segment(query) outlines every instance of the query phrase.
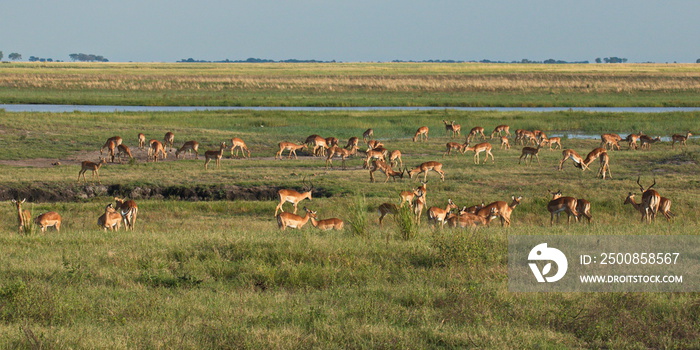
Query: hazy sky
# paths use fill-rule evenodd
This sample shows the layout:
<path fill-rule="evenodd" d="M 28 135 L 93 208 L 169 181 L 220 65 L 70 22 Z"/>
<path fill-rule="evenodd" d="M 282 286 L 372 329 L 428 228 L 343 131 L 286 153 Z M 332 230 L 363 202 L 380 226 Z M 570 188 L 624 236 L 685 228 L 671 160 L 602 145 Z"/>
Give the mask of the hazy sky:
<path fill-rule="evenodd" d="M 425 60 L 432 59 L 479 60 L 484 59 L 510 61 L 525 59 L 541 61 L 550 58 L 569 61 L 590 60 L 614 56 L 626 58 L 631 62 L 695 62 L 700 56 L 700 0 L 486 0 L 482 1 L 462 0 L 353 0 L 349 1 L 317 0 L 253 0 L 247 1 L 225 0 L 0 0 L 0 49 L 6 58 L 12 51 L 22 54 L 24 61 L 31 56 L 68 61 L 71 52 L 102 55 L 112 61 L 175 61 L 188 58 L 203 60 L 239 60 L 251 57 L 277 60 L 288 59 L 305 59 L 355 61 Z"/>

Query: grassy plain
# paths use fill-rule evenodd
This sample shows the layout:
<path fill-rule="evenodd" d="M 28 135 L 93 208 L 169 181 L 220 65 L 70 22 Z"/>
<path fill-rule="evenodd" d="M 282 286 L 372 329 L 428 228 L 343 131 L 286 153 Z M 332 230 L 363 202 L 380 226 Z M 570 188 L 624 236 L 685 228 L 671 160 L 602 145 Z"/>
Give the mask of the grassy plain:
<path fill-rule="evenodd" d="M 9 63 L 0 65 L 0 103 L 11 103 L 141 105 L 220 106 L 503 106 L 523 107 L 542 106 L 580 107 L 620 106 L 661 107 L 700 106 L 700 66 L 696 64 L 554 64 L 412 63 L 328 63 L 268 64 L 103 63 Z"/>
<path fill-rule="evenodd" d="M 471 348 L 700 348 L 700 299 L 697 293 L 509 293 L 507 283 L 507 236 L 534 234 L 697 235 L 700 189 L 697 139 L 691 140 L 687 148 L 672 150 L 668 142 L 654 144 L 651 151 L 611 151 L 612 180 L 596 179 L 594 172 L 575 169 L 569 161 L 562 172 L 555 171 L 562 152 L 541 150 L 541 165 L 518 165 L 520 146 L 501 151 L 493 139 L 495 162 L 474 165 L 471 154 L 442 157 L 447 141 L 442 119 L 456 120 L 467 131 L 478 124 L 489 131 L 498 124 L 562 135 L 564 148 L 573 148 L 583 155 L 600 144 L 591 134 L 638 131 L 663 136 L 699 128 L 693 113 L 636 114 L 477 112 L 442 111 L 278 112 L 237 111 L 177 113 L 0 113 L 0 187 L 30 198 L 37 187 L 73 187 L 98 194 L 81 200 L 27 204 L 34 216 L 51 209 L 65 216 L 62 233 L 17 235 L 14 207 L 6 201 L 0 221 L 1 270 L 0 277 L 0 348 L 15 348 Z M 398 192 L 418 185 L 414 179 L 372 184 L 358 157 L 348 161 L 348 169 L 325 169 L 324 160 L 304 155 L 298 160 L 273 160 L 278 141 L 301 141 L 311 134 L 339 137 L 342 142 L 370 127 L 389 149 L 402 149 L 407 167 L 432 159 L 445 163 L 446 181 L 429 174 L 428 206 L 443 206 L 449 197 L 461 206 L 507 199 L 513 194 L 523 196 L 523 203 L 514 210 L 512 228 L 494 226 L 476 231 L 435 230 L 422 223 L 412 238 L 405 239 L 392 219 L 379 229 L 375 207 L 384 202 L 398 203 Z M 273 215 L 276 200 L 181 200 L 165 197 L 138 198 L 140 213 L 135 232 L 100 232 L 94 223 L 113 195 L 136 194 L 107 192 L 116 184 L 125 188 L 175 186 L 223 188 L 229 185 L 302 188 L 306 178 L 324 196 L 303 203 L 324 218 L 366 219 L 365 233 L 321 232 L 309 226 L 300 231 L 278 231 Z M 138 131 L 160 140 L 166 131 L 174 131 L 177 145 L 194 138 L 207 150 L 235 136 L 245 139 L 254 159 L 223 159 L 222 169 L 205 171 L 202 159 L 145 163 L 145 152 L 136 150 L 136 163 L 107 164 L 100 170 L 103 186 L 75 184 L 80 160 L 96 160 L 104 140 L 119 133 L 134 150 Z M 653 225 L 640 225 L 638 212 L 622 204 L 627 192 L 638 192 L 637 175 L 648 185 L 656 177 L 656 190 L 673 200 L 674 221 L 657 220 Z M 547 188 L 592 201 L 593 224 L 549 225 Z M 414 143 L 409 139 L 421 124 L 431 127 L 429 142 Z"/>

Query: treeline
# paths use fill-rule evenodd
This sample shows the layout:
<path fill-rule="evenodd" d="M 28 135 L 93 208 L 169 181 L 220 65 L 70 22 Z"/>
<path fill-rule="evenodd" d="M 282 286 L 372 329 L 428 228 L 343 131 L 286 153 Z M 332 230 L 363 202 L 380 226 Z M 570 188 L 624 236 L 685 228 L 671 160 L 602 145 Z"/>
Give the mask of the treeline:
<path fill-rule="evenodd" d="M 104 57 L 100 55 L 89 54 L 79 53 L 74 53 L 69 55 L 69 57 L 72 61 L 89 62 L 109 62 L 109 60 Z"/>
<path fill-rule="evenodd" d="M 231 60 L 227 59 L 218 61 L 196 60 L 192 58 L 178 60 L 177 63 L 335 63 L 335 60 L 330 61 L 312 60 L 305 60 L 293 59 L 281 60 L 275 61 L 277 60 L 254 58 L 249 58 L 245 60 Z"/>

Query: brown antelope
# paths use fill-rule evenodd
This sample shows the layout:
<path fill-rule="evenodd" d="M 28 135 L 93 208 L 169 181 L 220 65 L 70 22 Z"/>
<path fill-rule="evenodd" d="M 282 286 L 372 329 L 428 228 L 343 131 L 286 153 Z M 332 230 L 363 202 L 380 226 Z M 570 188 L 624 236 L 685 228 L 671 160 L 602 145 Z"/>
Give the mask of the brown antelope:
<path fill-rule="evenodd" d="M 193 152 L 195 155 L 195 159 L 198 159 L 198 154 L 199 142 L 192 140 L 193 141 L 188 141 L 184 143 L 182 147 L 178 148 L 175 152 L 175 155 L 178 160 L 179 158 L 179 154 L 183 153 L 184 151 L 183 158 L 184 158 L 187 153 Z"/>
<path fill-rule="evenodd" d="M 114 159 L 116 154 L 117 145 L 116 144 L 113 140 L 108 140 L 106 146 L 110 160 L 111 163 L 114 163 Z"/>
<path fill-rule="evenodd" d="M 377 160 L 386 161 L 386 153 L 383 148 L 378 150 L 376 149 L 369 149 L 365 151 L 366 155 L 366 157 L 364 161 L 363 162 L 363 169 L 369 169 L 372 161 Z"/>
<path fill-rule="evenodd" d="M 471 151 L 475 152 L 474 159 L 475 164 L 479 164 L 480 159 L 479 155 L 482 151 L 486 153 L 485 159 L 483 163 L 485 164 L 490 155 L 493 162 L 495 162 L 495 158 L 491 152 L 492 148 L 491 144 L 487 142 L 477 144 L 473 147 L 466 146 L 463 151 Z"/>
<path fill-rule="evenodd" d="M 343 220 L 337 218 L 333 218 L 321 220 L 317 220 L 313 215 L 310 219 L 313 226 L 321 230 L 342 230 L 344 226 Z"/>
<path fill-rule="evenodd" d="M 480 136 L 481 140 L 485 140 L 486 138 L 483 127 L 478 126 L 473 128 L 472 128 L 466 138 L 467 143 L 471 143 L 472 138 L 478 135 Z"/>
<path fill-rule="evenodd" d="M 174 141 L 174 133 L 170 132 L 167 132 L 164 136 L 164 143 L 163 141 L 164 148 L 169 146 L 172 152 Z"/>
<path fill-rule="evenodd" d="M 680 134 L 676 134 L 672 135 L 672 149 L 675 149 L 675 143 L 678 142 L 682 148 L 682 146 L 687 146 L 686 143 L 688 138 L 692 135 L 690 131 L 687 131 L 685 135 Z"/>
<path fill-rule="evenodd" d="M 308 148 L 307 144 L 303 144 L 299 145 L 291 142 L 281 142 L 277 145 L 279 146 L 279 151 L 278 151 L 275 156 L 275 160 L 279 158 L 281 161 L 283 151 L 289 151 L 288 158 L 289 159 L 291 159 L 291 157 L 293 154 L 295 159 L 299 159 L 297 157 L 296 151 L 301 149 L 305 149 Z"/>
<path fill-rule="evenodd" d="M 226 146 L 225 142 L 222 142 L 218 151 L 214 150 L 210 150 L 205 152 L 204 154 L 205 158 L 205 164 L 204 162 L 205 170 L 208 169 L 208 163 L 213 159 L 215 160 L 215 164 L 217 169 L 221 168 L 220 167 L 220 162 L 223 156 L 224 150 Z"/>
<path fill-rule="evenodd" d="M 601 176 L 604 180 L 606 177 L 606 172 L 612 180 L 612 176 L 609 165 L 609 156 L 607 152 L 605 152 L 600 154 L 600 167 L 597 176 Z"/>
<path fill-rule="evenodd" d="M 384 148 L 384 144 L 381 142 L 377 140 L 370 140 L 367 142 L 368 148 L 368 149 L 373 150 Z"/>
<path fill-rule="evenodd" d="M 485 206 L 478 210 L 476 214 L 481 216 L 486 217 L 491 214 L 492 207 L 495 208 L 499 214 L 501 223 L 503 227 L 509 227 L 511 223 L 511 219 L 510 218 L 514 209 L 520 204 L 522 200 L 522 196 L 515 197 L 515 195 L 511 197 L 512 201 L 509 205 L 506 201 L 499 201 L 493 202 Z"/>
<path fill-rule="evenodd" d="M 451 199 L 448 199 L 448 203 L 445 209 L 437 207 L 433 207 L 429 208 L 427 212 L 428 218 L 428 223 L 433 222 L 436 226 L 439 222 L 441 224 L 441 228 L 444 227 L 448 213 L 453 209 L 458 209 L 457 205 L 453 203 Z"/>
<path fill-rule="evenodd" d="M 643 186 L 639 182 L 640 178 L 638 177 L 637 183 L 642 193 L 642 205 L 643 211 L 642 222 L 646 220 L 650 223 L 655 218 L 657 213 L 659 209 L 661 196 L 656 190 L 650 189 L 656 184 L 655 177 L 652 185 L 651 185 L 645 190 Z"/>
<path fill-rule="evenodd" d="M 298 215 L 286 212 L 282 212 L 277 216 L 278 227 L 282 230 L 286 230 L 287 226 L 294 229 L 302 229 L 305 224 L 312 218 L 316 219 L 316 211 L 312 211 L 305 207 L 304 208 L 307 214 L 303 217 L 299 216 Z"/>
<path fill-rule="evenodd" d="M 462 228 L 482 226 L 489 226 L 490 222 L 494 219 L 499 217 L 498 209 L 492 206 L 486 216 L 477 215 L 466 211 L 464 207 L 459 213 L 448 218 L 448 226 L 454 228 L 458 227 Z"/>
<path fill-rule="evenodd" d="M 304 144 L 313 145 L 312 154 L 315 156 L 321 156 L 325 157 L 326 151 L 329 147 L 326 141 L 326 139 L 318 135 L 311 135 L 305 140 Z"/>
<path fill-rule="evenodd" d="M 379 226 L 382 227 L 384 217 L 390 214 L 393 215 L 397 214 L 399 211 L 399 206 L 398 208 L 395 204 L 389 203 L 383 203 L 378 207 L 378 211 L 380 215 L 379 220 Z"/>
<path fill-rule="evenodd" d="M 405 168 L 401 171 L 397 171 L 393 170 L 391 166 L 380 160 L 372 161 L 372 165 L 369 170 L 370 180 L 374 184 L 375 180 L 373 173 L 378 170 L 384 173 L 386 176 L 384 183 L 386 183 L 390 177 L 395 181 L 397 177 L 403 179 Z"/>
<path fill-rule="evenodd" d="M 619 142 L 623 139 L 617 134 L 612 133 L 608 133 L 606 134 L 602 134 L 601 137 L 601 143 L 600 147 L 607 149 L 614 150 L 616 147 L 618 151 L 620 148 Z"/>
<path fill-rule="evenodd" d="M 373 136 L 373 129 L 369 128 L 363 134 L 363 141 L 367 142 L 368 139 L 372 136 Z"/>
<path fill-rule="evenodd" d="M 275 216 L 277 216 L 278 211 L 284 212 L 282 205 L 286 202 L 292 203 L 294 207 L 294 214 L 296 214 L 297 210 L 298 203 L 305 199 L 312 200 L 312 190 L 307 191 L 301 193 L 291 189 L 283 189 L 278 191 L 280 201 L 275 210 Z"/>
<path fill-rule="evenodd" d="M 422 143 L 425 139 L 426 142 L 428 139 L 428 135 L 429 129 L 427 126 L 423 126 L 419 128 L 418 128 L 413 138 L 412 137 L 413 142 L 417 142 L 416 141 L 420 136 L 420 140 Z"/>
<path fill-rule="evenodd" d="M 104 158 L 100 158 L 100 163 L 95 163 L 88 161 L 83 161 L 81 164 L 81 169 L 78 176 L 78 182 L 80 182 L 81 174 L 84 180 L 87 184 L 86 176 L 85 178 L 85 172 L 89 170 L 92 171 L 92 179 L 97 179 L 98 183 L 101 183 L 99 176 L 99 170 L 102 165 L 107 163 Z"/>
<path fill-rule="evenodd" d="M 473 214 L 477 214 L 478 211 L 484 207 L 485 207 L 485 203 L 483 202 L 480 204 L 478 204 L 473 206 L 467 207 L 466 206 L 460 211 Z"/>
<path fill-rule="evenodd" d="M 110 202 L 105 208 L 104 214 L 98 218 L 97 225 L 105 231 L 109 230 L 118 231 L 121 226 L 122 217 L 120 213 L 116 211 Z"/>
<path fill-rule="evenodd" d="M 572 197 L 562 197 L 562 193 L 560 190 L 556 192 L 550 192 L 553 196 L 551 201 L 548 203 L 547 208 L 550 213 L 550 225 L 553 225 L 554 221 L 554 217 L 556 213 L 557 219 L 557 224 L 559 221 L 559 215 L 562 211 L 567 213 L 567 224 L 570 224 L 570 220 L 572 216 L 578 222 L 579 213 L 577 211 L 577 199 Z"/>
<path fill-rule="evenodd" d="M 647 135 L 641 135 L 639 141 L 640 139 L 641 146 L 640 144 L 640 149 L 645 150 L 651 150 L 651 144 L 662 141 L 661 140 L 661 139 L 658 135 L 655 139 Z"/>
<path fill-rule="evenodd" d="M 401 191 L 399 195 L 400 196 L 400 200 L 399 207 L 403 207 L 404 203 L 408 203 L 410 205 L 412 204 L 415 197 L 419 190 L 415 189 L 411 191 Z"/>
<path fill-rule="evenodd" d="M 586 218 L 588 223 L 590 224 L 592 217 L 590 210 L 591 204 L 588 200 L 584 199 L 577 199 L 576 212 L 577 210 L 578 215 L 577 220 L 582 223 L 581 216 L 583 216 Z"/>
<path fill-rule="evenodd" d="M 501 142 L 500 149 L 510 149 L 511 147 L 509 140 L 506 136 L 502 136 L 501 138 Z"/>
<path fill-rule="evenodd" d="M 531 165 L 533 157 L 534 156 L 538 161 L 538 166 L 540 163 L 538 154 L 541 147 L 544 143 L 545 142 L 540 142 L 537 146 L 537 148 L 527 147 L 527 146 L 522 148 L 521 155 L 519 159 L 519 163 L 517 164 L 520 164 L 523 157 L 525 158 L 526 164 Z M 530 160 L 529 164 L 527 163 L 528 155 L 530 159 Z"/>
<path fill-rule="evenodd" d="M 500 137 L 501 136 L 501 132 L 504 132 L 506 135 L 506 137 L 510 137 L 511 135 L 509 131 L 509 126 L 507 125 L 497 125 L 499 126 L 495 127 L 491 135 L 491 140 L 497 133 Z"/>
<path fill-rule="evenodd" d="M 354 147 L 358 147 L 359 145 L 359 138 L 357 137 L 350 137 L 345 147 L 343 148 L 347 149 L 351 149 L 354 145 Z"/>
<path fill-rule="evenodd" d="M 444 125 L 445 123 L 446 134 L 450 133 L 451 132 L 452 133 L 452 137 L 459 136 L 461 131 L 461 125 L 455 124 L 455 121 L 449 121 L 443 120 Z"/>
<path fill-rule="evenodd" d="M 671 204 L 671 200 L 665 197 L 660 197 L 659 206 L 659 210 L 665 217 L 669 222 L 674 215 L 670 210 Z M 623 204 L 630 204 L 638 211 L 642 214 L 641 221 L 644 222 L 646 212 L 643 207 L 642 203 L 637 203 L 634 198 L 635 196 L 633 193 L 629 192 L 628 195 Z"/>
<path fill-rule="evenodd" d="M 40 227 L 42 233 L 46 231 L 48 227 L 54 227 L 58 233 L 60 231 L 60 227 L 62 222 L 62 218 L 58 213 L 53 211 L 49 211 L 38 216 L 35 220 L 35 224 Z"/>
<path fill-rule="evenodd" d="M 332 161 L 333 157 L 340 157 L 342 161 L 342 168 L 345 169 L 345 163 L 346 159 L 352 155 L 356 154 L 357 150 L 358 150 L 357 146 L 353 146 L 350 150 L 343 148 L 337 146 L 330 147 L 328 155 L 326 159 L 326 168 L 331 167 L 332 169 Z"/>
<path fill-rule="evenodd" d="M 328 137 L 324 140 L 326 140 L 326 143 L 329 148 L 338 145 L 339 141 L 336 137 Z"/>
<path fill-rule="evenodd" d="M 157 162 L 159 158 L 159 154 L 162 158 L 163 159 L 167 158 L 167 154 L 163 145 L 160 141 L 154 139 L 149 141 L 150 147 L 150 154 L 153 158 L 153 162 Z"/>
<path fill-rule="evenodd" d="M 402 160 L 402 152 L 399 150 L 395 150 L 390 153 L 389 158 L 390 164 L 392 167 L 398 165 L 399 165 L 399 169 L 404 167 Z"/>
<path fill-rule="evenodd" d="M 134 200 L 126 200 L 118 197 L 114 197 L 116 204 L 116 210 L 122 215 L 123 223 L 124 221 L 125 230 L 131 230 L 133 231 L 135 224 L 138 212 L 138 206 Z"/>
<path fill-rule="evenodd" d="M 12 199 L 12 203 L 16 206 L 17 211 L 18 225 L 18 231 L 20 234 L 24 232 L 29 232 L 30 228 L 31 214 L 29 210 L 24 210 L 20 207 L 26 200 L 26 198 L 20 201 Z"/>
<path fill-rule="evenodd" d="M 110 142 L 114 142 L 112 150 L 113 149 L 117 149 L 115 148 L 119 146 L 118 145 L 122 144 L 123 139 L 119 136 L 114 136 L 107 139 L 107 140 L 100 150 L 100 154 L 102 155 L 104 149 L 109 149 Z"/>
<path fill-rule="evenodd" d="M 235 137 L 231 139 L 231 157 L 234 157 L 234 149 L 235 151 L 235 157 L 239 157 L 238 156 L 239 149 L 244 158 L 250 158 L 251 153 L 250 151 L 243 140 L 239 138 Z"/>
<path fill-rule="evenodd" d="M 626 142 L 628 142 L 628 149 L 635 149 L 635 151 L 638 147 L 637 142 L 643 134 L 641 131 L 637 134 L 629 134 L 625 139 Z"/>
<path fill-rule="evenodd" d="M 445 178 L 445 173 L 442 169 L 443 164 L 435 161 L 428 161 L 430 162 L 425 162 L 420 165 L 409 172 L 409 176 L 412 180 L 416 174 L 424 173 L 424 180 L 422 181 L 427 181 L 427 176 L 429 171 L 433 171 L 437 172 L 440 176 L 443 182 Z"/>
<path fill-rule="evenodd" d="M 145 134 L 141 133 L 139 133 L 138 136 L 138 148 L 142 151 L 145 147 L 146 142 L 146 138 Z"/>
<path fill-rule="evenodd" d="M 552 137 L 545 140 L 545 143 L 548 143 L 550 151 L 557 149 L 562 149 L 561 140 L 561 138 L 559 137 Z M 552 149 L 552 145 L 557 145 L 553 148 Z"/>
<path fill-rule="evenodd" d="M 543 131 L 539 130 L 533 130 L 532 132 L 535 138 L 535 144 L 539 143 L 543 139 L 547 139 L 547 136 Z"/>
<path fill-rule="evenodd" d="M 116 148 L 118 148 L 118 152 L 117 154 L 120 164 L 122 163 L 122 155 L 123 155 L 127 156 L 130 160 L 134 158 L 131 151 L 129 147 L 123 144 L 121 144 Z"/>
<path fill-rule="evenodd" d="M 571 159 L 576 167 L 582 169 L 582 171 L 588 169 L 588 167 L 586 163 L 585 165 L 583 158 L 577 153 L 573 150 L 571 149 L 567 149 L 562 151 L 562 153 L 563 157 L 559 164 L 558 169 L 560 171 L 562 170 L 564 162 L 569 159 Z"/>
<path fill-rule="evenodd" d="M 468 143 L 461 144 L 456 142 L 450 142 L 446 143 L 446 151 L 443 155 L 444 158 L 444 156 L 448 156 L 450 155 L 452 150 L 456 150 L 462 154 L 464 154 L 466 146 L 467 147 L 468 147 Z"/>
<path fill-rule="evenodd" d="M 582 170 L 589 169 L 589 165 L 604 154 L 607 156 L 607 153 L 605 149 L 600 147 L 594 149 L 590 152 L 587 155 L 582 164 L 586 167 Z"/>
<path fill-rule="evenodd" d="M 420 224 L 422 213 L 426 205 L 426 200 L 423 193 L 421 191 L 417 191 L 417 193 L 414 199 L 413 206 L 413 211 L 415 216 L 416 224 Z"/>

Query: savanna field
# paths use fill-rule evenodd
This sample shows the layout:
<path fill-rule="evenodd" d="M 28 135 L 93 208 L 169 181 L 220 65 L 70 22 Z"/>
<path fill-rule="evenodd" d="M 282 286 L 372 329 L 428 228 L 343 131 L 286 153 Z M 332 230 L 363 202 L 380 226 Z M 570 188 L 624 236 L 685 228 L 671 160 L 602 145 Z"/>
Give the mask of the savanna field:
<path fill-rule="evenodd" d="M 471 112 L 449 109 L 428 111 L 219 111 L 156 113 L 0 113 L 0 194 L 4 202 L 0 222 L 0 348 L 43 348 L 209 348 L 700 348 L 700 299 L 697 293 L 513 293 L 508 291 L 507 241 L 508 235 L 697 235 L 700 146 L 692 136 L 685 147 L 671 147 L 670 135 L 698 131 L 697 113 Z M 222 104 L 299 105 L 298 100 L 312 105 L 423 105 L 430 100 L 446 107 L 487 101 L 486 105 L 564 105 L 576 100 L 589 105 L 696 105 L 699 70 L 690 65 L 563 65 L 558 67 L 494 65 L 284 65 L 204 65 L 34 65 L 11 64 L 0 66 L 0 103 L 60 103 L 217 105 Z M 419 177 L 385 181 L 379 171 L 373 184 L 359 154 L 348 159 L 344 170 L 339 158 L 327 169 L 325 159 L 300 150 L 298 159 L 275 159 L 279 141 L 301 143 L 311 134 L 338 138 L 342 148 L 350 137 L 360 137 L 370 127 L 388 150 L 401 149 L 408 170 L 428 161 L 443 162 L 444 183 L 435 172 L 428 175 L 426 207 L 445 207 L 449 198 L 461 207 L 522 197 L 507 228 L 498 222 L 476 229 L 430 227 L 425 212 L 419 225 L 390 214 L 379 227 L 377 207 L 384 202 L 399 204 L 399 193 L 420 186 Z M 487 135 L 501 123 L 516 129 L 541 130 L 584 157 L 600 144 L 600 133 L 639 133 L 663 138 L 648 150 L 630 150 L 624 141 L 620 150 L 609 151 L 611 179 L 597 178 L 598 160 L 586 171 L 575 168 L 570 160 L 557 170 L 563 152 L 544 146 L 532 165 L 518 164 L 522 146 L 510 137 L 511 149 L 500 149 L 500 138 L 487 139 L 496 160 L 474 165 L 473 152 L 444 156 L 446 142 L 463 142 L 471 127 L 483 126 Z M 279 230 L 274 215 L 278 189 L 309 190 L 314 196 L 298 205 L 317 212 L 318 219 L 339 218 L 346 222 L 343 231 L 320 231 L 309 223 L 300 230 Z M 656 181 L 655 190 L 672 200 L 672 221 L 659 215 L 652 224 L 640 223 L 640 213 L 623 202 L 630 191 L 641 197 L 637 177 L 645 187 Z M 550 223 L 550 190 L 591 201 L 591 223 Z M 176 148 L 191 140 L 199 141 L 199 160 L 190 155 L 178 160 L 169 148 L 167 159 L 152 163 L 137 145 L 137 134 L 162 141 L 165 132 L 174 132 Z M 136 200 L 139 211 L 134 231 L 102 231 L 96 221 L 116 196 Z M 104 141 L 117 134 L 132 151 L 135 159 L 105 164 L 99 170 L 100 184 L 87 172 L 87 183 L 77 181 L 82 161 L 98 162 Z M 63 216 L 61 231 L 17 233 L 17 209 L 10 199 L 23 199 L 33 218 L 49 210 Z M 227 147 L 218 170 L 212 161 L 204 170 L 204 153 L 235 137 L 245 140 L 252 158 L 232 158 Z M 462 125 L 462 135 L 454 138 L 446 132 L 443 119 Z M 428 141 L 411 142 L 419 126 L 430 127 Z"/>

